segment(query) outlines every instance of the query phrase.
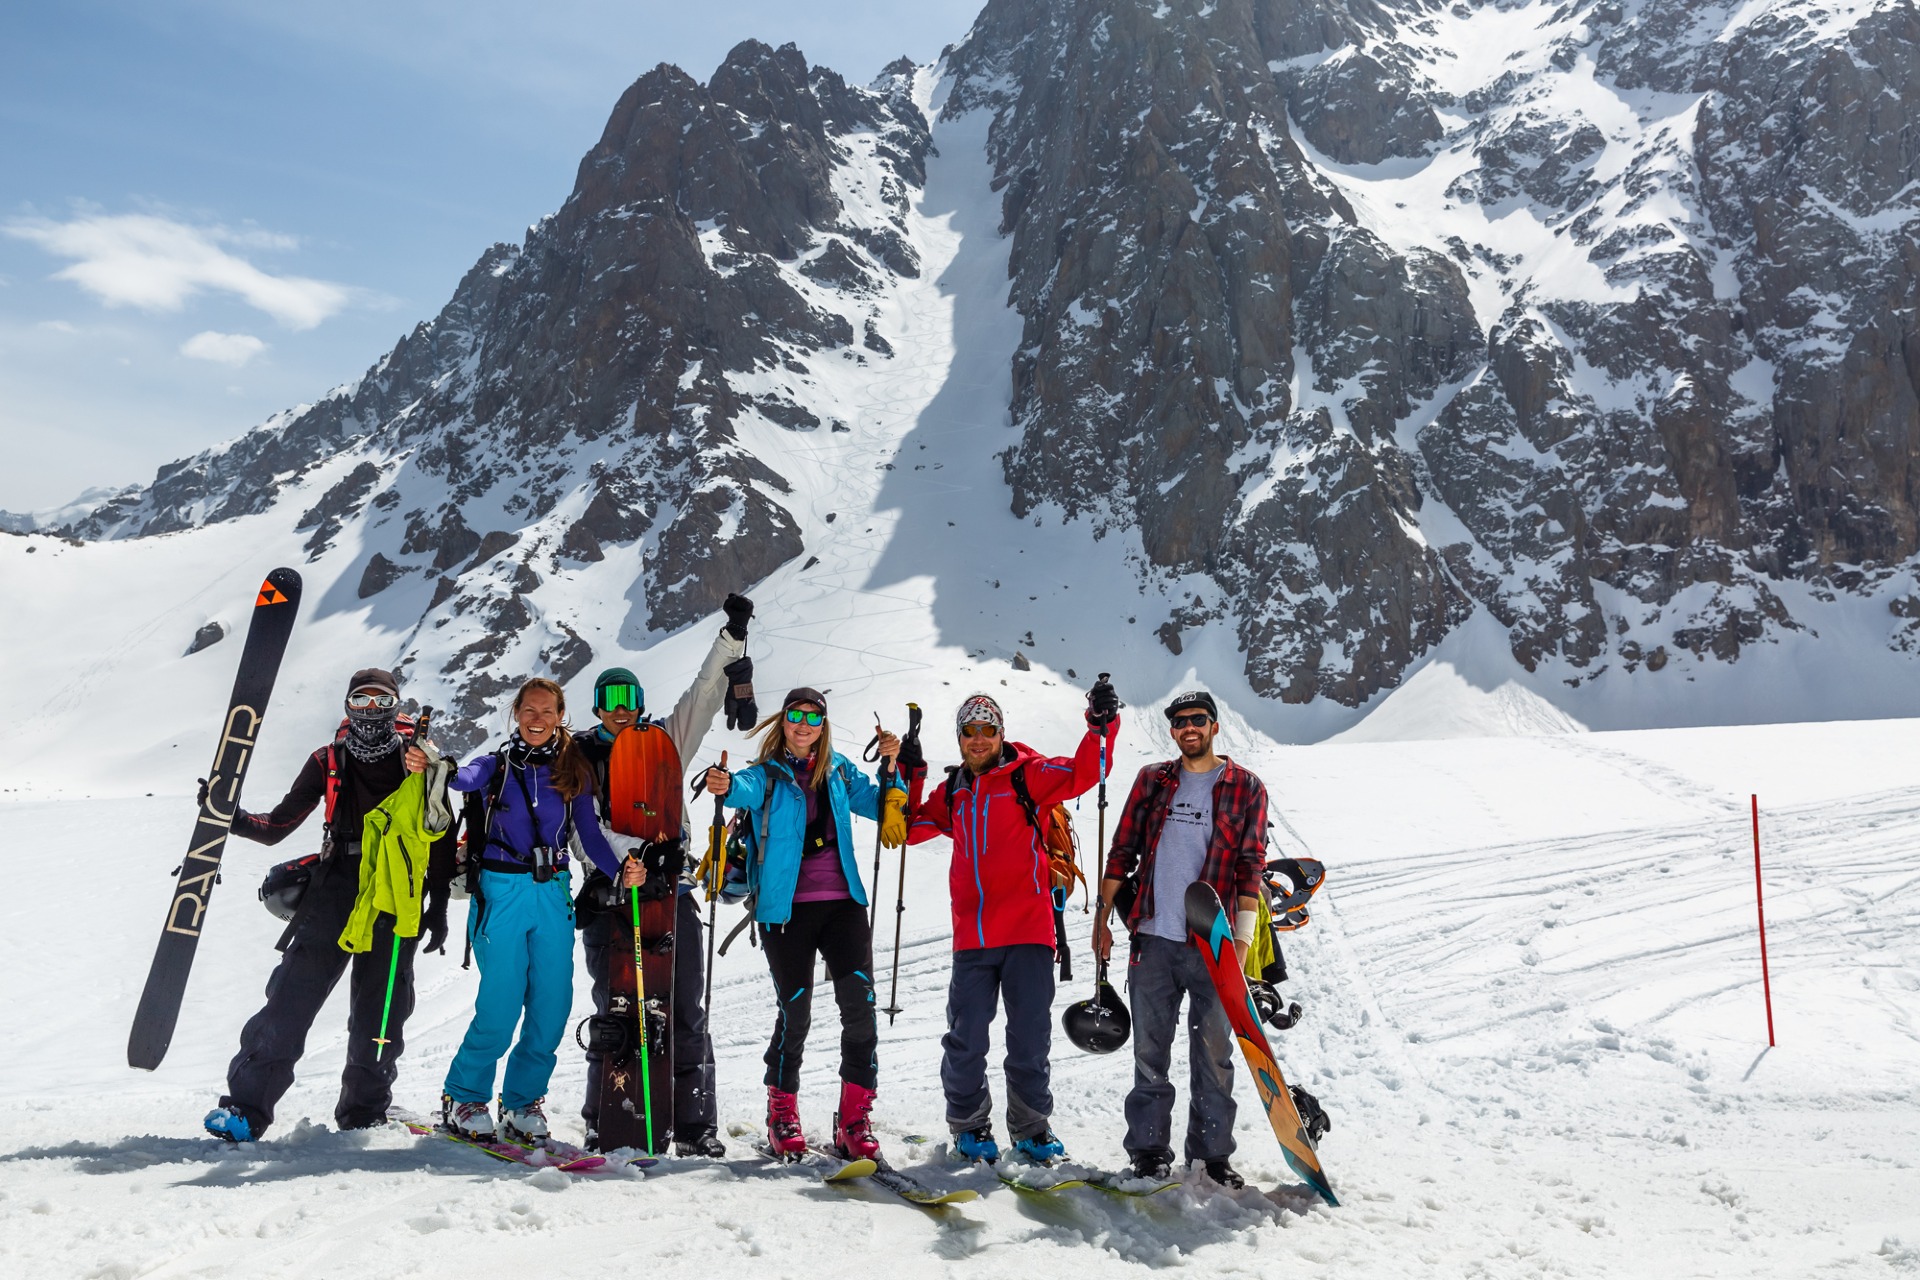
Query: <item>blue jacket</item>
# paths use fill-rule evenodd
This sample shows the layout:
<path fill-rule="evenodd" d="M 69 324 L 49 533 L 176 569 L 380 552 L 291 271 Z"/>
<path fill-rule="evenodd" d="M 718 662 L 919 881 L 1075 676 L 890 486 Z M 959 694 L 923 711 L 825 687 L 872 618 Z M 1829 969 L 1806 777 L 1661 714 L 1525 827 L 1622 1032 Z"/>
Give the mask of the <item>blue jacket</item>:
<path fill-rule="evenodd" d="M 748 884 L 755 906 L 755 920 L 765 924 L 780 924 L 790 920 L 805 836 L 806 795 L 786 761 L 777 757 L 734 773 L 723 803 L 732 808 L 749 810 L 752 847 L 748 859 Z M 833 814 L 840 864 L 853 900 L 863 906 L 869 902 L 858 871 L 850 815 L 878 818 L 880 791 L 878 785 L 841 754 L 835 751 L 826 794 Z"/>
<path fill-rule="evenodd" d="M 508 766 L 509 776 L 502 779 L 489 824 L 487 859 L 526 863 L 536 842 L 556 847 L 564 863 L 567 853 L 560 840 L 565 803 L 551 784 L 548 768 L 540 764 L 524 771 Z M 580 849 L 606 874 L 617 879 L 621 861 L 601 832 L 591 790 L 581 792 L 572 802 L 573 827 Z M 499 756 L 491 753 L 477 757 L 460 768 L 447 784 L 453 790 L 465 793 L 483 789 L 493 776 Z M 535 812 L 529 814 L 519 781 L 524 772 L 528 796 L 533 797 Z"/>

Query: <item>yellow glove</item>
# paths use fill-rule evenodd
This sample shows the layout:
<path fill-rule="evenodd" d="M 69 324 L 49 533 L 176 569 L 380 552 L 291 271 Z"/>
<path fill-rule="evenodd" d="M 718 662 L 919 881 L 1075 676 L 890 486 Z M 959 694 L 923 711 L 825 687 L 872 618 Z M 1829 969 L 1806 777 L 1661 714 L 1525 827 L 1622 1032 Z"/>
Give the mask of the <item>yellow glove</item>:
<path fill-rule="evenodd" d="M 900 848 L 907 843 L 908 825 L 905 815 L 906 793 L 897 789 L 889 789 L 884 796 L 880 826 L 882 844 L 887 848 Z"/>

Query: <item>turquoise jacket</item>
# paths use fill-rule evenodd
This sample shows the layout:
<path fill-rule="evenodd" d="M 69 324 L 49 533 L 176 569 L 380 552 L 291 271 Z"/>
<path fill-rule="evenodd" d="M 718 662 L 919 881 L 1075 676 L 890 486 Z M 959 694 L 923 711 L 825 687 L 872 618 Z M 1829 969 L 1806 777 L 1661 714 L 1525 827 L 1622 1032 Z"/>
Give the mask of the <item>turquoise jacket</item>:
<path fill-rule="evenodd" d="M 751 835 L 748 862 L 748 883 L 758 923 L 783 924 L 790 919 L 802 852 L 806 819 L 806 796 L 785 760 L 777 757 L 734 773 L 724 803 L 731 808 L 749 810 Z M 865 907 L 869 901 L 858 870 L 850 818 L 852 814 L 877 819 L 881 789 L 844 756 L 835 751 L 826 793 L 834 819 L 840 864 L 854 901 Z"/>

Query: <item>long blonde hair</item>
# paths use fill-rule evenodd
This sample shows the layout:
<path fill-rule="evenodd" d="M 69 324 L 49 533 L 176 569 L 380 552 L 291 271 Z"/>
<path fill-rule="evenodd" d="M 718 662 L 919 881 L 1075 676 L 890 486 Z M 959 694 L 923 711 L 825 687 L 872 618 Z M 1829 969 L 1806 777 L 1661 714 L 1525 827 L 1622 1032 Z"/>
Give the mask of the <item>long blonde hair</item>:
<path fill-rule="evenodd" d="M 786 713 L 784 709 L 762 720 L 753 731 L 764 732 L 760 741 L 758 754 L 753 763 L 763 764 L 786 750 L 785 723 Z M 831 771 L 833 752 L 831 741 L 830 721 L 823 717 L 819 736 L 813 748 L 813 767 L 805 785 L 810 789 L 817 789 L 824 785 Z"/>

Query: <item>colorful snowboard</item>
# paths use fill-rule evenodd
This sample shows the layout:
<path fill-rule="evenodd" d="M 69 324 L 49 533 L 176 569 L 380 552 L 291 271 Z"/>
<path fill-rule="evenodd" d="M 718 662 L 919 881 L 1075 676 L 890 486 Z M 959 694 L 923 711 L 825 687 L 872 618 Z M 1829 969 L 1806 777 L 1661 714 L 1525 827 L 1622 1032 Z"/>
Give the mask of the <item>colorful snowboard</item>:
<path fill-rule="evenodd" d="M 1184 899 L 1190 938 L 1201 953 L 1253 1077 L 1258 1095 L 1289 1165 L 1331 1206 L 1338 1203 L 1295 1106 L 1287 1084 L 1265 1036 L 1234 949 L 1231 926 L 1217 892 L 1205 882 L 1190 884 Z"/>
<path fill-rule="evenodd" d="M 255 743 L 297 613 L 302 587 L 300 575 L 290 567 L 273 569 L 258 590 L 223 726 L 189 848 L 177 872 L 176 886 L 127 1043 L 131 1067 L 152 1070 L 158 1068 L 170 1045 L 214 884 L 218 881 L 222 855 Z"/>

